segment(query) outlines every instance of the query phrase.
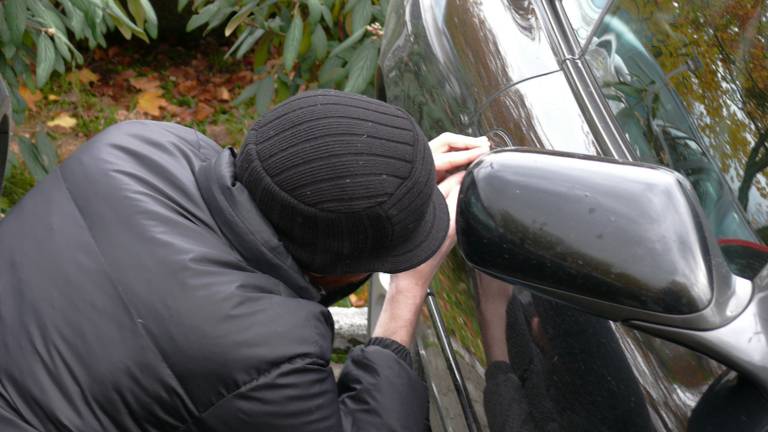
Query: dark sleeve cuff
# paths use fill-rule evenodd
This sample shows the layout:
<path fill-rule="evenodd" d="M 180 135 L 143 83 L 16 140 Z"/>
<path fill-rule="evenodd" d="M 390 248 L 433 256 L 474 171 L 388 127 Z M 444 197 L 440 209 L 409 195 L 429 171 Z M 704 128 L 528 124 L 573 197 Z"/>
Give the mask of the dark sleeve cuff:
<path fill-rule="evenodd" d="M 413 368 L 412 356 L 408 348 L 396 341 L 395 340 L 383 337 L 372 337 L 365 346 L 377 346 L 388 350 L 392 352 L 401 360 L 406 363 L 409 367 Z"/>

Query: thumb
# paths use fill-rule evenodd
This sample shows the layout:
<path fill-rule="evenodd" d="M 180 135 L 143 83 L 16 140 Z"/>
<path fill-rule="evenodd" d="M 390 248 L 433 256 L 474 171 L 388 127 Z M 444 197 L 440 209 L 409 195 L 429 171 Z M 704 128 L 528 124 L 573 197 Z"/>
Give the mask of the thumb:
<path fill-rule="evenodd" d="M 438 187 L 445 198 L 447 199 L 452 191 L 455 189 L 457 194 L 466 171 L 460 171 L 449 176 L 437 185 Z"/>

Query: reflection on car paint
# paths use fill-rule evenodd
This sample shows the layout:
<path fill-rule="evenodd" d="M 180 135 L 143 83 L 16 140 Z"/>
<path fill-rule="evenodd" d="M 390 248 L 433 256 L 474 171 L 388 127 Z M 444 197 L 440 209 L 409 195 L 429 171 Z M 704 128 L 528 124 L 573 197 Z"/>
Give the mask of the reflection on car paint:
<path fill-rule="evenodd" d="M 562 72 L 558 71 L 528 80 L 515 85 L 495 98 L 479 113 L 480 129 L 485 132 L 496 129 L 505 131 L 514 146 L 534 147 L 594 155 L 599 154 L 594 138 L 585 121 L 579 107 L 573 98 L 569 87 Z"/>
<path fill-rule="evenodd" d="M 618 338 L 625 351 L 632 353 L 628 358 L 640 382 L 647 399 L 667 402 L 650 405 L 652 418 L 658 430 L 685 430 L 689 415 L 708 386 L 724 369 L 721 365 L 678 345 L 637 331 L 620 324 L 612 324 L 616 332 L 624 337 Z M 658 376 L 667 376 L 672 379 L 659 380 Z"/>
<path fill-rule="evenodd" d="M 692 351 L 530 294 L 526 289 L 506 286 L 506 302 L 494 288 L 494 280 L 478 279 L 455 254 L 441 270 L 434 290 L 482 430 L 507 431 L 520 419 L 520 406 L 533 407 L 533 420 L 545 430 L 581 431 L 618 430 L 684 430 L 691 411 L 722 366 Z M 412 113 L 430 138 L 444 131 L 481 135 L 496 130 L 495 144 L 558 149 L 591 154 L 599 153 L 591 130 L 558 65 L 535 2 L 515 0 L 442 1 L 414 0 L 392 3 L 388 17 L 388 30 L 383 42 L 381 67 L 388 100 Z M 431 389 L 432 430 L 467 430 L 430 318 L 423 317 L 417 346 Z M 723 142 L 705 146 L 733 185 L 735 166 L 743 166 L 750 154 Z M 749 194 L 748 220 L 757 228 L 766 222 L 766 206 L 759 197 L 768 193 L 768 180 L 759 173 Z M 599 10 L 610 1 L 562 0 L 569 18 L 574 19 L 576 2 Z M 583 40 L 593 31 L 601 16 L 590 9 L 577 34 Z M 698 143 L 707 143 L 691 132 L 670 123 Z M 632 68 L 619 66 L 617 79 Z M 522 390 L 514 391 L 514 379 L 521 380 Z M 659 131 L 672 137 L 673 129 L 660 127 Z M 684 74 L 672 78 L 674 85 Z M 607 54 L 601 61 L 612 61 Z"/>

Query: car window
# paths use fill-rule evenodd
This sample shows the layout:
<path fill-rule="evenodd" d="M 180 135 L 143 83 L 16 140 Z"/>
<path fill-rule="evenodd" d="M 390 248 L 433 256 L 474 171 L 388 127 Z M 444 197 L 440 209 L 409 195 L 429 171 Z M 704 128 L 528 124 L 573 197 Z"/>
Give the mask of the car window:
<path fill-rule="evenodd" d="M 582 44 L 586 41 L 595 25 L 600 17 L 602 11 L 610 2 L 610 0 L 562 0 L 561 2 L 566 13 L 568 20 L 572 27 L 577 37 Z"/>
<path fill-rule="evenodd" d="M 665 165 L 687 176 L 694 188 L 733 271 L 745 277 L 752 277 L 765 265 L 768 248 L 763 244 L 768 237 L 768 180 L 764 171 L 768 164 L 768 60 L 766 53 L 768 7 L 765 0 L 701 1 L 682 2 L 667 0 L 617 0 L 610 5 L 585 47 L 585 58 L 638 160 Z"/>

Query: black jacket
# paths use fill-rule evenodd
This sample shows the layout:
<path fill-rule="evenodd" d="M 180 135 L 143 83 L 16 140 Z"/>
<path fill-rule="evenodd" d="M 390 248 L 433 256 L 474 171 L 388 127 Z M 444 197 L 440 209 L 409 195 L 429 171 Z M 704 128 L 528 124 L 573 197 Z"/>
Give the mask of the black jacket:
<path fill-rule="evenodd" d="M 233 175 L 234 154 L 190 129 L 169 123 L 127 122 L 111 127 L 91 140 L 29 193 L 0 224 L 0 432 L 57 431 L 422 431 L 427 410 L 426 388 L 411 368 L 390 349 L 370 344 L 351 353 L 337 385 L 329 367 L 334 325 L 328 310 L 316 302 L 317 296 Z"/>

